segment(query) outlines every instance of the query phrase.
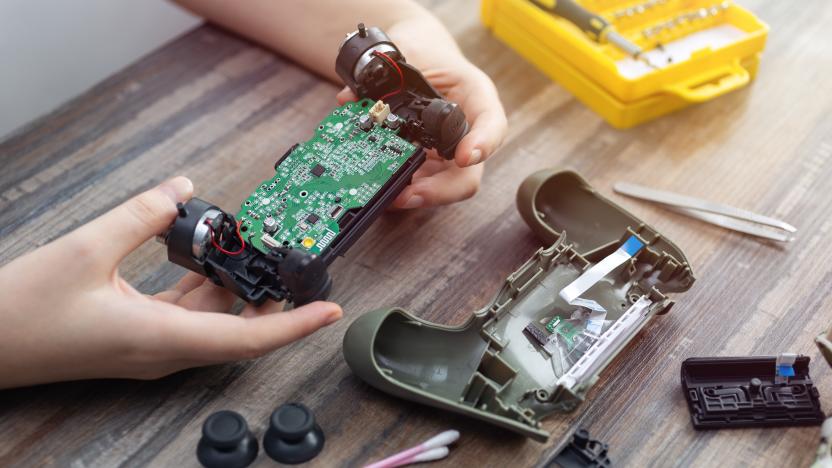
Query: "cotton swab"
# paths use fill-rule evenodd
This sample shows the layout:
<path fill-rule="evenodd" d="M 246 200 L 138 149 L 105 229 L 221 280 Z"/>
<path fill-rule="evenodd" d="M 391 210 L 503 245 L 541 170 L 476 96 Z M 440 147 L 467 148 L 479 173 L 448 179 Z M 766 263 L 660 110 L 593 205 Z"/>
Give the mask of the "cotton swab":
<path fill-rule="evenodd" d="M 367 466 L 364 468 L 391 468 L 405 464 L 423 461 L 433 461 L 447 456 L 447 445 L 451 444 L 457 440 L 460 435 L 458 431 L 454 430 L 449 430 L 441 433 L 416 446 L 410 448 Z M 445 448 L 445 451 L 434 451 L 432 450 Z"/>
<path fill-rule="evenodd" d="M 440 447 L 431 449 L 421 453 L 413 457 L 402 461 L 394 466 L 398 467 L 416 463 L 429 462 L 439 460 L 446 457 L 449 453 L 448 447 Z"/>

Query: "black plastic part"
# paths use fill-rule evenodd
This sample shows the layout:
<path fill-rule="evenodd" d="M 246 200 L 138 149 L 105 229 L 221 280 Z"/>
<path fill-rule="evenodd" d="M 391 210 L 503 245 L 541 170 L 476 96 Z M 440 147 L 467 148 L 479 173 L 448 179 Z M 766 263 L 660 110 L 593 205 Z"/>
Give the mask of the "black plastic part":
<path fill-rule="evenodd" d="M 795 375 L 783 383 L 775 383 L 776 357 L 770 356 L 755 357 L 731 357 L 689 358 L 681 364 L 681 383 L 695 429 L 819 425 L 825 418 L 820 405 L 819 394 L 809 375 L 809 356 L 799 356 L 793 367 Z"/>
<path fill-rule="evenodd" d="M 295 249 L 287 251 L 282 261 L 278 267 L 278 273 L 285 288 L 291 291 L 293 304 L 301 305 L 318 300 L 326 299 L 331 291 L 332 281 L 326 269 L 326 265 L 320 257 L 311 255 Z"/>
<path fill-rule="evenodd" d="M 242 468 L 248 466 L 256 459 L 258 452 L 258 445 L 257 440 L 251 432 L 244 418 L 239 414 L 232 411 L 224 410 L 211 414 L 203 424 L 202 435 L 197 447 L 197 458 L 202 465 L 208 468 Z"/>
<path fill-rule="evenodd" d="M 440 155 L 445 155 L 448 159 L 452 159 L 457 145 L 467 132 L 467 124 L 464 113 L 460 107 L 447 101 L 440 99 L 432 99 L 422 112 L 421 117 L 425 130 L 428 134 L 436 136 L 433 143 L 437 151 Z"/>
<path fill-rule="evenodd" d="M 608 445 L 597 440 L 590 439 L 589 433 L 586 429 L 580 428 L 572 435 L 572 440 L 568 443 L 556 454 L 545 463 L 545 468 L 553 468 L 557 467 L 564 468 L 603 467 L 608 467 L 612 466 L 612 462 L 608 456 Z"/>
<path fill-rule="evenodd" d="M 312 411 L 302 404 L 296 403 L 289 403 L 277 408 L 271 415 L 269 428 L 263 437 L 263 449 L 275 461 L 286 464 L 299 464 L 310 460 L 318 455 L 322 450 L 325 442 L 325 438 L 322 430 L 316 422 Z"/>

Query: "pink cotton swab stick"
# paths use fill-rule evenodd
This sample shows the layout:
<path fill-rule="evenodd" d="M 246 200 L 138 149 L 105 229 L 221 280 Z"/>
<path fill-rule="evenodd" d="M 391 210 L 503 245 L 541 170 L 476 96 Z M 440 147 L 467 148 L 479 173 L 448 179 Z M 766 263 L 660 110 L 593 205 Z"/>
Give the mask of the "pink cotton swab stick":
<path fill-rule="evenodd" d="M 455 430 L 447 430 L 418 445 L 366 466 L 365 468 L 391 468 L 418 461 L 430 461 L 442 458 L 447 455 L 447 446 L 459 439 L 460 433 Z M 445 447 L 446 451 L 431 451 Z M 417 457 L 424 459 L 416 460 Z M 427 452 L 431 452 L 429 456 Z"/>
<path fill-rule="evenodd" d="M 440 447 L 431 449 L 414 456 L 414 457 L 401 461 L 394 466 L 398 467 L 415 463 L 419 463 L 439 460 L 446 457 L 449 453 L 448 447 Z"/>

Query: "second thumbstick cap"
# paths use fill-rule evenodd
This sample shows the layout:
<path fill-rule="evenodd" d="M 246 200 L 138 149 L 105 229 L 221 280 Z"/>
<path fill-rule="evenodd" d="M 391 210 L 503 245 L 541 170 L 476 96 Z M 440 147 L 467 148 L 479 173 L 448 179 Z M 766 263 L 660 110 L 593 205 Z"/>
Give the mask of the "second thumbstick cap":
<path fill-rule="evenodd" d="M 288 403 L 277 408 L 271 415 L 269 428 L 263 438 L 263 449 L 271 458 L 280 463 L 289 464 L 298 464 L 310 460 L 319 454 L 323 448 L 325 439 L 322 429 L 315 421 L 312 411 L 304 405 L 297 403 Z"/>

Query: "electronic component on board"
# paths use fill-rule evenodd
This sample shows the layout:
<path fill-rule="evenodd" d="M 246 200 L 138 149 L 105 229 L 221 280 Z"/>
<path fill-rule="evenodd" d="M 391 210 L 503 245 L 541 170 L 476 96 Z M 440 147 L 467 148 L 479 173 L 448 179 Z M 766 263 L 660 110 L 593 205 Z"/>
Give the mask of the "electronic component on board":
<path fill-rule="evenodd" d="M 323 175 L 325 171 L 325 169 L 322 165 L 318 164 L 311 170 L 311 174 L 316 177 L 319 177 Z"/>
<path fill-rule="evenodd" d="M 272 217 L 268 217 L 263 220 L 263 229 L 266 233 L 270 234 L 274 233 L 279 230 L 279 226 L 276 220 Z"/>

